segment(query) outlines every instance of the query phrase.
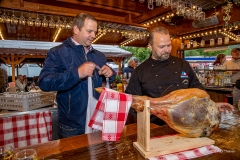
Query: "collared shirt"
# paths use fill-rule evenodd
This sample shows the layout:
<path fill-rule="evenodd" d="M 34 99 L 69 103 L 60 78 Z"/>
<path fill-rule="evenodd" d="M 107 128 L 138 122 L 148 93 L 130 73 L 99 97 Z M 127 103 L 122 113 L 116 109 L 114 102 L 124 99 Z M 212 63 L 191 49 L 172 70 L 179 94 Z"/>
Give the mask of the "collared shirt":
<path fill-rule="evenodd" d="M 86 54 L 94 48 L 90 45 L 91 46 L 84 47 L 85 52 Z M 72 42 L 76 45 L 82 45 L 77 42 L 71 37 Z"/>

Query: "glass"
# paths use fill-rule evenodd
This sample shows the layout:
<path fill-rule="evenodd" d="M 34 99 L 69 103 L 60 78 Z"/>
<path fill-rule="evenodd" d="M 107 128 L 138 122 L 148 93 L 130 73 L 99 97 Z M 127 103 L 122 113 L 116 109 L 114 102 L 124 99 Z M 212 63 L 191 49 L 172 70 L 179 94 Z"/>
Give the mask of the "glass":
<path fill-rule="evenodd" d="M 49 28 L 55 28 L 55 22 L 52 16 L 51 17 L 51 18 L 49 22 Z"/>
<path fill-rule="evenodd" d="M 42 27 L 47 27 L 48 25 L 48 20 L 47 20 L 45 15 L 44 14 L 44 18 L 42 22 Z"/>
<path fill-rule="evenodd" d="M 184 43 L 181 43 L 181 49 L 184 49 Z"/>
<path fill-rule="evenodd" d="M 197 46 L 197 41 L 194 41 L 193 44 L 193 48 L 196 48 Z"/>
<path fill-rule="evenodd" d="M 27 21 L 28 26 L 33 26 L 34 23 L 30 13 L 29 12 L 29 17 Z"/>
<path fill-rule="evenodd" d="M 204 47 L 205 45 L 205 40 L 201 40 L 201 47 Z"/>
<path fill-rule="evenodd" d="M 40 27 L 41 25 L 41 21 L 38 16 L 38 15 L 37 13 L 37 17 L 35 21 L 35 25 L 36 27 Z"/>
<path fill-rule="evenodd" d="M 237 35 L 236 41 L 239 42 L 240 42 L 240 35 Z"/>
<path fill-rule="evenodd" d="M 38 160 L 38 159 L 37 155 L 36 150 L 32 149 L 24 149 L 24 150 L 17 152 L 14 157 L 14 160 Z"/>
<path fill-rule="evenodd" d="M 218 45 L 222 45 L 222 38 L 218 38 Z"/>
<path fill-rule="evenodd" d="M 210 39 L 210 46 L 214 46 L 215 42 L 214 39 Z"/>
<path fill-rule="evenodd" d="M 0 160 L 13 160 L 13 147 L 9 145 L 5 146 L 3 146 L 1 147 L 0 145 Z"/>
<path fill-rule="evenodd" d="M 60 17 L 58 17 L 58 20 L 55 25 L 56 28 L 61 28 L 62 26 L 62 20 L 61 22 Z"/>
<path fill-rule="evenodd" d="M 190 48 L 191 46 L 191 42 L 188 42 L 187 44 L 187 48 Z"/>
<path fill-rule="evenodd" d="M 17 25 L 18 21 L 17 17 L 14 15 L 14 10 L 13 12 L 12 10 L 13 14 L 11 17 L 11 24 L 16 25 Z"/>
<path fill-rule="evenodd" d="M 228 44 L 229 43 L 229 39 L 230 38 L 226 37 L 224 39 L 224 44 Z"/>
<path fill-rule="evenodd" d="M 19 24 L 21 25 L 25 25 L 26 21 L 23 15 L 23 13 L 21 13 L 21 15 L 19 19 Z"/>

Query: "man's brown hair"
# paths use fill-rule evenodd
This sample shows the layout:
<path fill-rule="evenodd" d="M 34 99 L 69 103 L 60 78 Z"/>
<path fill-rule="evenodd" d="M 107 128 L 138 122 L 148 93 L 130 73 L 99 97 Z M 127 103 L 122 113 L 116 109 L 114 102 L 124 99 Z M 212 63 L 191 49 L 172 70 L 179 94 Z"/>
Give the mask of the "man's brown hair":
<path fill-rule="evenodd" d="M 152 46 L 153 43 L 154 33 L 167 34 L 169 35 L 170 34 L 168 30 L 169 29 L 167 29 L 163 27 L 156 27 L 152 29 L 150 33 L 149 41 L 149 45 L 150 43 Z"/>
<path fill-rule="evenodd" d="M 84 25 L 86 19 L 90 19 L 97 22 L 97 19 L 93 16 L 89 14 L 85 13 L 81 13 L 79 14 L 74 18 L 72 26 L 73 27 L 76 25 L 77 26 L 80 31 L 81 29 Z"/>

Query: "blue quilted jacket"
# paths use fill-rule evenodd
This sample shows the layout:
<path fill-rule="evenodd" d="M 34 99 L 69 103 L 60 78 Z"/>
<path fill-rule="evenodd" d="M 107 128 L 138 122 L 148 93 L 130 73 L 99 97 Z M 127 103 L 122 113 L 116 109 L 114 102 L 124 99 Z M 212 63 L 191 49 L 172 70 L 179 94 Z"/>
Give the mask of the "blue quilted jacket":
<path fill-rule="evenodd" d="M 53 48 L 49 51 L 45 60 L 43 68 L 40 73 L 38 83 L 41 90 L 46 91 L 57 91 L 57 98 L 59 117 L 59 122 L 66 125 L 74 127 L 79 127 L 85 128 L 86 111 L 87 109 L 88 95 L 87 78 L 80 79 L 78 75 L 78 67 L 85 62 L 88 61 L 94 62 L 96 64 L 101 67 L 106 64 L 106 58 L 104 54 L 94 49 L 93 49 L 87 54 L 86 58 L 84 49 L 82 45 L 75 45 L 72 41 L 70 37 L 60 45 Z M 97 70 L 95 70 L 92 78 L 93 82 L 93 88 L 100 87 L 102 86 L 102 81 L 103 77 L 98 74 Z M 94 89 L 93 93 L 95 98 L 99 99 L 99 94 Z M 115 75 L 110 78 L 110 82 L 113 80 Z"/>

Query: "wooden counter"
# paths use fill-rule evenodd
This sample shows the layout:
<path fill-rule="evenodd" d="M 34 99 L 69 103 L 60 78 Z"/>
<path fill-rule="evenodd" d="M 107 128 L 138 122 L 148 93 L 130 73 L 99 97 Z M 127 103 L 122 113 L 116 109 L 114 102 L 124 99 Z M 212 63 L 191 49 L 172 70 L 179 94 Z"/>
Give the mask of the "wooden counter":
<path fill-rule="evenodd" d="M 232 97 L 228 97 L 232 94 L 233 89 L 232 87 L 228 88 L 230 87 L 219 87 L 209 86 L 205 86 L 205 89 L 209 95 L 211 99 L 215 102 L 227 102 L 231 104 L 232 104 Z"/>
<path fill-rule="evenodd" d="M 117 159 L 126 160 L 140 160 L 144 159 L 140 154 L 133 146 L 133 142 L 136 141 L 136 130 L 137 132 L 136 124 L 132 124 L 125 126 L 121 139 L 117 142 L 106 142 L 101 140 L 101 132 L 98 132 L 90 134 L 77 136 L 53 141 L 42 144 L 34 145 L 26 147 L 25 148 L 33 148 L 37 150 L 38 155 L 39 159 L 43 159 L 45 160 L 49 159 L 68 160 L 79 160 L 83 159 L 86 160 L 90 159 L 103 160 L 113 160 Z M 233 160 L 240 159 L 240 129 L 239 112 L 236 108 L 233 115 L 230 114 L 222 115 L 222 122 L 219 129 L 211 135 L 211 139 L 215 140 L 215 145 L 222 149 L 222 152 L 210 155 L 196 159 L 203 160 L 219 160 L 224 159 Z M 151 124 L 151 137 L 172 134 L 177 133 L 170 128 L 166 125 L 162 126 Z M 16 150 L 17 151 L 24 148 L 21 148 Z"/>

